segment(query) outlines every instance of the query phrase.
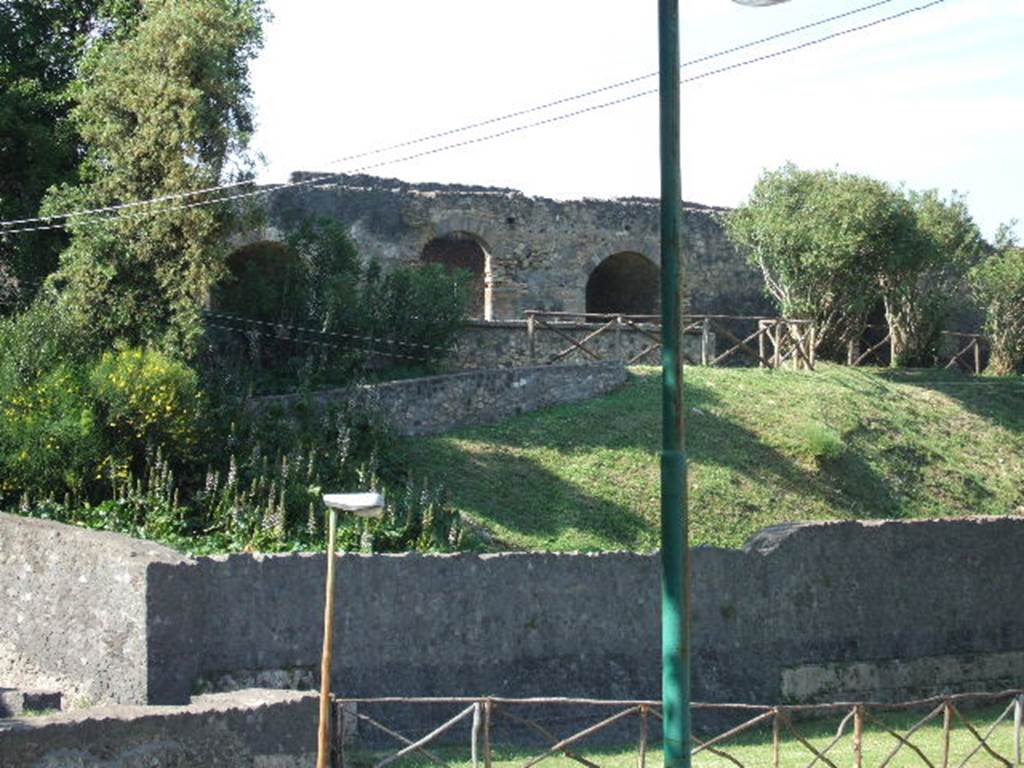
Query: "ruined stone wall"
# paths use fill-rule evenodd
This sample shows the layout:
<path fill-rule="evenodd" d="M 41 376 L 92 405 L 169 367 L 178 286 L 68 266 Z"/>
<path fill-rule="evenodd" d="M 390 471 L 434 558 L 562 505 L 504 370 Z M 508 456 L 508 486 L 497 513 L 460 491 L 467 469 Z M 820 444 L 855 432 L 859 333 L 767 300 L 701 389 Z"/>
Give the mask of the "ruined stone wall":
<path fill-rule="evenodd" d="M 792 524 L 762 531 L 743 550 L 693 549 L 693 693 L 698 700 L 752 702 L 905 698 L 947 690 L 1010 689 L 1024 684 L 1024 615 L 1019 609 L 1020 584 L 1024 581 L 1024 520 L 985 518 L 943 521 Z M 334 689 L 344 695 L 530 695 L 657 698 L 660 684 L 659 565 L 655 554 L 510 553 L 438 555 L 344 555 L 339 558 Z M 118 625 L 102 622 L 106 593 L 76 591 L 80 572 L 70 560 L 46 557 L 45 549 L 58 537 L 101 536 L 0 514 L 0 549 L 19 527 L 41 541 L 30 572 L 10 594 L 48 585 L 55 606 L 93 616 L 92 642 L 95 647 L 126 636 L 145 650 L 146 680 L 135 689 L 105 685 L 128 699 L 172 704 L 185 701 L 200 681 L 314 679 L 320 655 L 324 561 L 323 555 L 238 555 L 170 560 L 139 554 L 146 567 L 145 599 Z M 2 628 L 24 655 L 52 661 L 48 637 L 62 627 L 58 613 L 17 629 L 5 611 Z M 106 656 L 94 655 L 73 672 L 100 682 L 123 674 Z M 146 546 L 117 536 L 136 549 Z"/>
<path fill-rule="evenodd" d="M 277 404 L 285 408 L 308 400 L 315 409 L 331 404 L 349 402 L 374 413 L 397 435 L 421 435 L 442 433 L 459 427 L 495 423 L 515 415 L 554 405 L 581 401 L 609 392 L 627 382 L 627 371 L 621 362 L 572 365 L 494 368 L 316 392 L 307 395 L 290 395 L 263 397 L 254 402 L 254 407 L 267 408 Z"/>
<path fill-rule="evenodd" d="M 458 335 L 454 352 L 446 361 L 455 367 L 467 369 L 544 364 L 573 346 L 569 340 L 554 330 L 538 327 L 535 332 L 532 352 L 526 321 L 470 322 L 464 324 Z M 605 332 L 586 343 L 586 347 L 603 360 L 632 361 L 639 355 L 644 355 L 634 361 L 638 365 L 660 365 L 660 347 L 648 333 L 657 336 L 660 329 L 652 328 L 646 332 L 626 326 L 617 335 L 613 330 Z M 701 337 L 699 333 L 683 335 L 683 352 L 689 363 L 698 364 L 701 359 Z M 579 342 L 599 326 L 575 323 L 558 323 L 557 328 Z M 586 354 L 576 349 L 561 359 L 559 363 L 588 363 L 594 360 Z M 714 354 L 715 339 L 712 333 L 709 338 L 709 353 Z"/>
<path fill-rule="evenodd" d="M 307 768 L 316 762 L 317 694 L 286 691 L 257 690 L 206 696 L 184 707 L 107 706 L 89 710 L 0 722 L 0 768 L 224 768 Z"/>
<path fill-rule="evenodd" d="M 280 239 L 296 223 L 309 216 L 333 218 L 347 223 L 363 257 L 379 259 L 385 265 L 420 263 L 425 247 L 436 238 L 454 234 L 470 234 L 486 252 L 488 264 L 483 274 L 491 308 L 487 319 L 518 319 L 526 309 L 585 312 L 587 279 L 598 265 L 613 254 L 634 251 L 659 264 L 659 210 L 657 200 L 641 199 L 558 201 L 527 196 L 509 189 L 409 183 L 376 177 L 339 175 L 333 183 L 290 188 L 268 198 L 266 226 L 245 235 L 237 244 Z M 684 210 L 683 245 L 685 292 L 693 312 L 747 314 L 767 312 L 761 275 L 729 244 L 719 220 L 721 210 L 687 203 Z M 322 176 L 318 174 L 295 174 L 298 180 Z"/>

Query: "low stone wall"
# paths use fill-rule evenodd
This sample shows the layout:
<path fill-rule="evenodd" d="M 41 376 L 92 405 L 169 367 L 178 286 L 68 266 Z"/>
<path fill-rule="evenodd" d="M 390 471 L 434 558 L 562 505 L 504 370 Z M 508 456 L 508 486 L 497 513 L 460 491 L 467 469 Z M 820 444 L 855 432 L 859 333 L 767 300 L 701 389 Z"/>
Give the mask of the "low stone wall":
<path fill-rule="evenodd" d="M 477 370 L 341 389 L 319 391 L 307 396 L 295 395 L 264 397 L 256 401 L 258 407 L 277 405 L 287 408 L 308 398 L 314 408 L 321 408 L 332 402 L 349 402 L 374 412 L 398 435 L 421 435 L 442 433 L 458 427 L 494 423 L 515 415 L 545 407 L 588 399 L 611 391 L 625 383 L 628 374 L 623 364 L 615 362 L 605 363 Z"/>
<path fill-rule="evenodd" d="M 573 346 L 568 340 L 551 330 L 538 327 L 534 342 L 534 353 L 531 357 L 526 321 L 471 322 L 465 323 L 458 336 L 455 351 L 449 360 L 452 364 L 465 369 L 545 364 L 555 355 Z M 629 361 L 652 344 L 652 339 L 637 329 L 624 325 L 618 336 L 612 331 L 604 332 L 585 345 L 603 360 Z M 683 352 L 693 363 L 701 360 L 701 335 L 691 333 L 683 336 Z M 558 328 L 578 341 L 599 326 L 576 323 L 558 323 Z M 594 361 L 577 349 L 560 361 L 566 363 L 584 363 Z M 660 365 L 660 346 L 636 364 Z M 714 349 L 713 334 L 710 348 Z"/>
<path fill-rule="evenodd" d="M 186 560 L 178 553 L 147 541 L 0 514 L 0 687 L 48 689 L 63 692 L 66 705 L 84 706 L 99 703 L 147 703 L 148 644 L 147 589 L 149 569 L 159 563 L 178 564 Z"/>
<path fill-rule="evenodd" d="M 914 522 L 847 522 L 779 526 L 756 535 L 744 550 L 693 549 L 693 694 L 700 700 L 762 703 L 910 697 L 948 690 L 1014 688 L 1024 683 L 1024 613 L 1018 609 L 1024 574 L 1024 520 L 1008 518 Z M 488 555 L 344 555 L 339 558 L 334 689 L 342 695 L 477 695 L 657 698 L 660 685 L 659 564 L 655 554 L 612 553 L 600 554 L 511 553 Z M 6 585 L 0 615 L 9 645 L 35 668 L 125 701 L 184 702 L 196 687 L 229 685 L 224 681 L 315 680 L 321 641 L 324 556 L 312 554 L 172 558 L 138 553 L 144 580 L 130 580 L 115 560 L 106 581 L 99 580 L 107 554 L 143 548 L 143 544 L 0 514 L 0 583 Z M 82 574 L 94 584 L 123 584 L 132 608 L 115 622 L 104 619 L 113 602 L 104 589 L 80 590 Z M 96 575 L 45 551 L 62 537 L 76 537 L 83 557 L 97 564 Z M 42 584 L 54 593 L 32 622 L 11 625 L 23 594 L 38 595 Z M 147 674 L 130 676 L 117 658 L 89 650 L 119 645 L 138 649 L 131 657 Z M 77 614 L 73 625 L 92 639 L 78 647 L 65 617 Z M 40 542 L 10 558 L 7 541 Z M 58 654 L 54 637 L 70 646 Z"/>
<path fill-rule="evenodd" d="M 78 712 L 0 722 L 0 768 L 138 768 L 308 768 L 316 761 L 317 694 L 284 691 L 254 690 L 206 696 L 185 707 L 151 707 L 109 706 Z"/>

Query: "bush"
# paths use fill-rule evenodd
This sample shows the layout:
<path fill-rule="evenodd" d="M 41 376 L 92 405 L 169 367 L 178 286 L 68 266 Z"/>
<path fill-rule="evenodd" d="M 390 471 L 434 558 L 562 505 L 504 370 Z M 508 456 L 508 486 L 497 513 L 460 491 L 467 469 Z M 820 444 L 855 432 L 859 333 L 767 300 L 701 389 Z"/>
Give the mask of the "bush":
<path fill-rule="evenodd" d="M 183 363 L 152 349 L 122 348 L 103 354 L 89 373 L 90 389 L 97 415 L 107 440 L 111 457 L 115 461 L 130 461 L 138 470 L 147 452 L 153 454 L 159 447 L 168 459 L 178 462 L 195 458 L 199 435 L 203 403 L 196 372 Z"/>
<path fill-rule="evenodd" d="M 416 267 L 400 267 L 382 276 L 377 265 L 372 264 L 367 273 L 364 301 L 366 324 L 366 334 L 384 342 L 373 346 L 398 364 L 411 359 L 427 365 L 445 359 L 466 316 L 468 301 L 469 274 L 463 271 L 452 276 L 439 264 L 428 264 Z"/>
<path fill-rule="evenodd" d="M 230 261 L 234 277 L 214 291 L 213 305 L 225 313 L 213 315 L 210 354 L 204 356 L 204 366 L 232 368 L 243 373 L 242 389 L 266 392 L 345 385 L 353 380 L 368 365 L 376 369 L 412 369 L 416 374 L 430 369 L 447 356 L 467 312 L 470 275 L 465 271 L 450 274 L 439 264 L 399 267 L 386 273 L 376 261 L 364 267 L 345 226 L 333 220 L 310 219 L 295 225 L 285 245 L 264 243 L 237 252 Z"/>
<path fill-rule="evenodd" d="M 1012 240 L 1007 240 L 971 272 L 971 283 L 975 297 L 986 310 L 985 330 L 991 349 L 988 371 L 997 375 L 1007 375 L 1024 370 L 1024 249 L 1016 246 Z"/>
<path fill-rule="evenodd" d="M 29 494 L 34 498 L 67 493 L 82 494 L 93 481 L 104 454 L 102 435 L 97 425 L 82 370 L 69 365 L 60 366 L 31 380 L 5 389 L 0 398 L 0 411 L 4 419 L 0 431 L 0 489 L 4 495 Z"/>
<path fill-rule="evenodd" d="M 819 465 L 840 457 L 844 450 L 844 444 L 840 432 L 820 422 L 814 421 L 808 421 L 797 427 L 796 434 L 798 441 L 798 451 Z"/>

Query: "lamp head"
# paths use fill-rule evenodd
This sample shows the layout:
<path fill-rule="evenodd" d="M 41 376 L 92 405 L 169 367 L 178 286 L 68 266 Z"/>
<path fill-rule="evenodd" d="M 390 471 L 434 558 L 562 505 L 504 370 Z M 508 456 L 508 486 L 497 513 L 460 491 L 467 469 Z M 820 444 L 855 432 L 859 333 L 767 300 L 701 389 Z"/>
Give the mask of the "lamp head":
<path fill-rule="evenodd" d="M 358 516 L 373 518 L 382 517 L 385 500 L 380 493 L 324 494 L 322 498 L 325 505 L 329 508 L 353 513 Z"/>

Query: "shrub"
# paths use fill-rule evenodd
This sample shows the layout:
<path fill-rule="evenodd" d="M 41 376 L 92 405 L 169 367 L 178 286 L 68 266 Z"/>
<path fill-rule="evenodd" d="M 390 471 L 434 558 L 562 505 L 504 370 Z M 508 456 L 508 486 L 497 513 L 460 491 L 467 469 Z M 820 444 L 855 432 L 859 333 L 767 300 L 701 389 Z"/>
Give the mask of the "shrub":
<path fill-rule="evenodd" d="M 151 349 L 121 348 L 103 354 L 88 376 L 97 414 L 107 439 L 112 461 L 130 461 L 138 470 L 145 455 L 161 449 L 166 457 L 176 462 L 194 458 L 198 442 L 203 403 L 196 373 L 184 363 Z"/>
<path fill-rule="evenodd" d="M 796 434 L 798 441 L 798 450 L 808 458 L 819 464 L 839 458 L 844 450 L 844 444 L 840 433 L 827 425 L 817 421 L 807 421 L 797 427 Z"/>
<path fill-rule="evenodd" d="M 374 347 L 399 364 L 410 358 L 426 364 L 438 362 L 445 357 L 467 315 L 469 275 L 464 270 L 451 275 L 439 264 L 429 264 L 416 267 L 402 267 L 382 275 L 378 267 L 372 263 L 367 273 L 364 301 L 367 334 L 384 342 Z"/>
<path fill-rule="evenodd" d="M 93 481 L 104 454 L 102 435 L 97 425 L 82 371 L 74 366 L 62 365 L 29 381 L 6 388 L 0 396 L 0 411 L 3 421 L 0 431 L 0 489 L 4 495 L 28 494 L 36 498 L 68 492 L 83 493 Z"/>
<path fill-rule="evenodd" d="M 0 320 L 0 347 L 4 351 L 0 358 L 0 393 L 12 391 L 12 389 L 33 382 L 40 376 L 64 364 L 78 366 L 86 362 L 92 353 L 90 343 L 71 323 L 66 313 L 50 295 L 42 294 L 28 308 L 18 314 Z"/>
<path fill-rule="evenodd" d="M 997 375 L 1007 375 L 1024 370 L 1024 248 L 1017 247 L 1012 240 L 1008 240 L 971 271 L 971 282 L 974 294 L 986 311 L 985 330 L 991 349 L 988 371 Z"/>

